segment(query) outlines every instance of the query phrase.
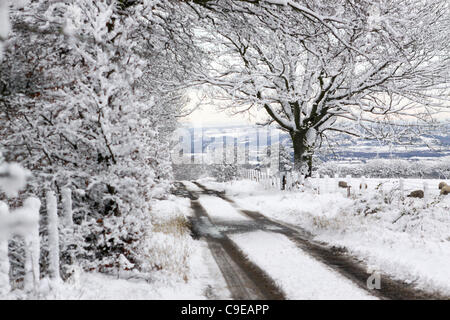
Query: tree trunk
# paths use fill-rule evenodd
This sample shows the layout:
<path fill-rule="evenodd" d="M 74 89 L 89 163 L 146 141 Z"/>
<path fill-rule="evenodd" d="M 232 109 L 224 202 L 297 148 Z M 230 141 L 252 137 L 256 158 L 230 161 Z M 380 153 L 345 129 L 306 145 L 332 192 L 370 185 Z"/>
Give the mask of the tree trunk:
<path fill-rule="evenodd" d="M 291 131 L 290 134 L 293 143 L 294 153 L 294 170 L 300 172 L 306 176 L 306 177 L 310 177 L 312 174 L 312 162 L 313 156 L 312 152 L 311 147 L 307 145 L 306 140 L 306 131 Z"/>

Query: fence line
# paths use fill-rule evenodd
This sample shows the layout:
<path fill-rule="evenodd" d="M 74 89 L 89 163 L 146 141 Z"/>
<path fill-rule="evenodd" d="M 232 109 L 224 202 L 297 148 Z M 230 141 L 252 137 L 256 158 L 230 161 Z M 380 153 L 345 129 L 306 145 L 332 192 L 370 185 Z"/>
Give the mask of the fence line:
<path fill-rule="evenodd" d="M 417 196 L 427 201 L 433 194 L 440 194 L 436 184 L 435 188 L 430 188 L 429 182 L 419 179 L 408 179 L 400 178 L 396 179 L 368 178 L 364 176 L 357 178 L 348 175 L 341 177 L 336 174 L 333 178 L 326 175 L 322 177 L 308 178 L 296 172 L 279 172 L 272 174 L 267 170 L 245 169 L 240 172 L 240 177 L 246 179 L 262 183 L 265 189 L 270 189 L 286 191 L 303 191 L 308 190 L 311 192 L 319 194 L 341 192 L 345 193 L 347 197 L 356 196 L 360 196 L 368 192 L 376 190 L 382 191 L 389 187 L 399 193 L 400 197 L 404 198 L 411 195 L 413 191 L 423 191 L 422 195 Z"/>
<path fill-rule="evenodd" d="M 0 222 L 6 223 L 7 234 L 0 235 L 0 296 L 8 293 L 11 289 L 10 270 L 11 266 L 8 255 L 8 242 L 10 238 L 15 235 L 23 237 L 24 241 L 24 272 L 23 287 L 26 292 L 37 292 L 40 281 L 40 251 L 41 253 L 39 230 L 39 212 L 41 205 L 40 200 L 35 197 L 31 197 L 25 200 L 23 207 L 15 210 L 12 215 L 6 203 L 0 201 Z M 50 190 L 46 194 L 46 203 L 48 228 L 49 274 L 50 278 L 56 280 L 60 280 L 59 234 L 58 227 L 57 199 L 54 192 Z M 73 228 L 71 190 L 66 188 L 62 191 L 63 206 L 64 228 Z"/>

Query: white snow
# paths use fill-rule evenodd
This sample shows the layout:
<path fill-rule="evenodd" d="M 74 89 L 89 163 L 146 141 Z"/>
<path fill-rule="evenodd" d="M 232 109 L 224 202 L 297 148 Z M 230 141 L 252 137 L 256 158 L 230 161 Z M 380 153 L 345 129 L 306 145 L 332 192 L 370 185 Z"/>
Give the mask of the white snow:
<path fill-rule="evenodd" d="M 266 272 L 281 288 L 286 294 L 288 299 L 318 299 L 322 300 L 329 299 L 376 299 L 353 283 L 325 265 L 312 258 L 304 252 L 285 236 L 280 234 L 260 231 L 250 233 L 229 235 L 230 237 L 243 251 L 249 258 Z"/>
<path fill-rule="evenodd" d="M 63 188 L 62 191 L 62 196 L 63 214 L 64 226 L 69 229 L 73 228 L 73 221 L 72 194 L 71 189 L 67 188 Z"/>
<path fill-rule="evenodd" d="M 25 273 L 24 280 L 24 288 L 26 292 L 36 291 L 38 287 L 40 276 L 40 266 L 39 262 L 40 258 L 40 243 L 38 223 L 39 219 L 39 211 L 41 204 L 39 198 L 31 197 L 25 200 L 23 208 L 15 210 L 20 212 L 31 220 L 35 221 L 35 226 L 28 231 L 24 236 L 25 248 L 25 256 L 24 269 Z"/>
<path fill-rule="evenodd" d="M 445 295 L 450 295 L 450 196 L 440 196 L 436 180 L 405 179 L 405 196 L 410 190 L 420 189 L 426 181 L 430 187 L 427 199 L 401 198 L 398 179 L 364 179 L 369 186 L 367 193 L 359 194 L 359 183 L 356 178 L 350 180 L 358 191 L 350 198 L 346 198 L 346 190 L 342 189 L 332 193 L 334 186 L 330 185 L 327 191 L 322 184 L 322 192 L 331 192 L 318 194 L 313 192 L 265 190 L 261 184 L 247 180 L 224 184 L 221 187 L 243 209 L 258 211 L 271 218 L 301 227 L 314 235 L 314 239 L 339 247 L 344 247 L 353 255 L 365 261 L 369 269 L 381 271 L 393 277 L 412 283 L 419 288 L 432 292 L 437 291 Z M 319 179 L 311 179 L 317 185 Z M 384 182 L 378 189 L 379 182 Z"/>
<path fill-rule="evenodd" d="M 48 265 L 50 275 L 54 279 L 60 279 L 59 264 L 59 243 L 58 222 L 57 205 L 57 201 L 54 191 L 47 191 L 46 196 L 46 200 L 48 219 L 47 217 L 48 227 L 48 233 L 49 267 Z"/>
<path fill-rule="evenodd" d="M 10 265 L 8 255 L 8 243 L 7 239 L 0 238 L 0 297 L 8 293 L 10 289 L 9 276 L 9 271 Z M 9 212 L 8 206 L 4 202 L 0 201 L 0 219 L 7 216 Z M 1 220 L 0 223 L 1 225 Z"/>
<path fill-rule="evenodd" d="M 227 221 L 249 221 L 249 218 L 241 214 L 226 201 L 216 197 L 212 196 L 202 195 L 199 199 L 200 203 L 208 213 L 211 218 L 214 222 Z"/>
<path fill-rule="evenodd" d="M 202 192 L 203 190 L 193 183 L 189 181 L 182 181 L 182 182 L 185 186 L 188 191 L 195 192 Z"/>
<path fill-rule="evenodd" d="M 138 273 L 121 278 L 98 273 L 89 273 L 78 270 L 75 275 L 67 282 L 56 282 L 46 278 L 41 281 L 40 299 L 53 300 L 153 300 L 171 299 L 178 300 L 231 299 L 226 283 L 208 250 L 206 243 L 198 241 L 195 247 L 195 254 L 189 261 L 190 269 L 193 270 L 190 278 L 185 281 L 167 275 L 161 276 L 156 275 L 152 278 L 142 279 Z M 19 292 L 13 292 L 12 298 L 20 298 Z"/>

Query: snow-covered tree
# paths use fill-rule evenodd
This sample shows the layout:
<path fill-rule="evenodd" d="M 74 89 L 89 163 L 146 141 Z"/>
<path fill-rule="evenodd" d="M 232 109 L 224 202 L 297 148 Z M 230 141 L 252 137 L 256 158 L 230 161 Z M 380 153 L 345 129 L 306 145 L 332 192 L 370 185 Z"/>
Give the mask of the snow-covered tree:
<path fill-rule="evenodd" d="M 34 172 L 29 189 L 44 198 L 44 190 L 53 189 L 61 196 L 61 189 L 73 188 L 73 206 L 77 208 L 74 216 L 77 243 L 70 245 L 77 248 L 77 255 L 88 261 L 84 267 L 106 270 L 119 266 L 118 259 L 128 258 L 138 268 L 139 250 L 145 250 L 141 244 L 142 234 L 150 230 L 148 217 L 152 199 L 164 197 L 170 187 L 171 169 L 169 153 L 170 134 L 176 125 L 176 117 L 183 98 L 181 90 L 189 63 L 179 64 L 177 59 L 187 53 L 188 44 L 180 38 L 188 29 L 179 32 L 179 21 L 185 21 L 189 26 L 189 17 L 179 12 L 180 20 L 168 21 L 171 16 L 178 17 L 171 3 L 166 1 L 127 1 L 105 0 L 59 1 L 37 0 L 19 10 L 11 10 L 10 14 L 12 27 L 0 71 L 0 144 L 8 161 L 17 161 Z"/>
<path fill-rule="evenodd" d="M 333 131 L 370 138 L 395 140 L 411 128 L 406 122 L 418 124 L 435 120 L 449 98 L 448 83 L 449 57 L 449 2 L 444 0 L 423 1 L 419 0 L 397 1 L 289 1 L 229 1 L 193 1 L 192 5 L 205 20 L 199 39 L 217 59 L 200 74 L 198 80 L 220 88 L 223 100 L 231 100 L 230 107 L 239 111 L 253 109 L 267 113 L 269 123 L 275 123 L 283 130 L 289 133 L 293 141 L 295 170 L 305 170 L 310 176 L 312 168 L 312 155 L 324 136 Z"/>

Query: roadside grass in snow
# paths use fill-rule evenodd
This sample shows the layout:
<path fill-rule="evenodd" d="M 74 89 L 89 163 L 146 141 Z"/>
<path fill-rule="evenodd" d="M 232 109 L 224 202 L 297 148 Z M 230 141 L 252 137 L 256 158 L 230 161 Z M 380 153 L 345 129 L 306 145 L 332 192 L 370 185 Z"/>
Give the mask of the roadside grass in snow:
<path fill-rule="evenodd" d="M 190 276 L 189 260 L 193 252 L 195 245 L 194 241 L 190 235 L 189 222 L 187 218 L 190 212 L 189 203 L 189 199 L 172 197 L 171 199 L 158 201 L 153 204 L 151 216 L 152 222 L 152 230 L 147 233 L 147 250 L 143 252 L 145 271 L 150 272 L 155 271 L 177 275 L 187 282 Z"/>

